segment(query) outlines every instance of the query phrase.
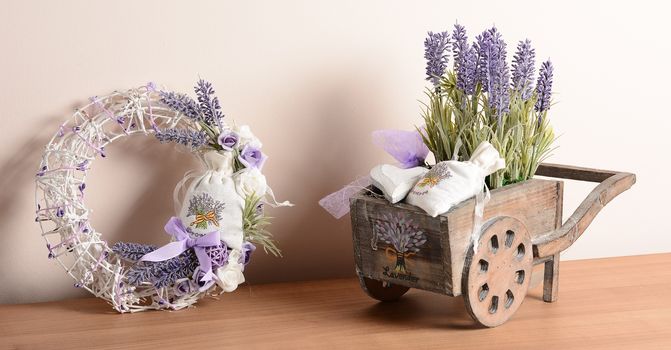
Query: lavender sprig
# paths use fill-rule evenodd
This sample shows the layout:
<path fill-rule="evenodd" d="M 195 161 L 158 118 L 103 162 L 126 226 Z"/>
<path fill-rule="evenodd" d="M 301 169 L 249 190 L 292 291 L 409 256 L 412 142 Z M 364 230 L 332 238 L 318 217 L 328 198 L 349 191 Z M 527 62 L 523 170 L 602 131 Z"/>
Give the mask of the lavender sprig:
<path fill-rule="evenodd" d="M 462 54 L 463 58 L 457 70 L 457 87 L 469 95 L 474 94 L 477 81 L 477 55 L 476 50 L 472 47 L 468 47 L 466 51 Z"/>
<path fill-rule="evenodd" d="M 536 88 L 537 100 L 535 106 L 535 110 L 538 112 L 543 112 L 549 109 L 552 92 L 553 74 L 553 68 L 552 64 L 549 60 L 541 64 L 540 70 Z"/>
<path fill-rule="evenodd" d="M 193 99 L 186 95 L 180 93 L 160 91 L 159 93 L 161 98 L 161 101 L 174 110 L 177 111 L 194 120 L 201 120 L 201 113 L 197 103 Z"/>
<path fill-rule="evenodd" d="M 200 109 L 203 117 L 203 121 L 209 125 L 213 126 L 214 125 L 221 127 L 221 120 L 224 116 L 221 109 L 218 97 L 214 96 L 215 92 L 212 84 L 202 79 L 200 79 L 194 89 L 197 95 Z"/>
<path fill-rule="evenodd" d="M 127 273 L 128 281 L 131 285 L 139 285 L 145 282 L 150 282 L 157 288 L 165 287 L 174 284 L 175 281 L 182 278 L 189 278 L 198 265 L 198 260 L 193 251 L 189 250 L 176 257 L 164 261 L 154 262 L 141 262 L 132 267 Z"/>
<path fill-rule="evenodd" d="M 452 35 L 452 40 L 453 42 L 452 47 L 454 63 L 454 69 L 457 70 L 463 64 L 464 60 L 464 54 L 468 51 L 469 47 L 468 40 L 466 32 L 465 27 L 459 24 L 455 24 L 454 29 Z"/>
<path fill-rule="evenodd" d="M 438 33 L 428 32 L 428 35 L 424 42 L 425 50 L 425 54 L 424 56 L 427 61 L 426 70 L 427 80 L 432 81 L 433 85 L 437 88 L 440 82 L 441 77 L 443 76 L 447 67 L 448 57 L 446 53 L 449 47 L 449 34 L 446 32 L 442 32 Z"/>
<path fill-rule="evenodd" d="M 149 245 L 137 243 L 127 242 L 116 242 L 111 248 L 113 252 L 114 252 L 126 260 L 134 262 L 138 261 L 143 256 L 157 249 L 157 247 L 153 245 Z"/>
<path fill-rule="evenodd" d="M 155 137 L 162 143 L 173 142 L 181 144 L 194 149 L 204 146 L 208 143 L 207 136 L 204 132 L 200 131 L 193 131 L 184 129 L 168 128 L 169 129 L 160 130 L 155 133 Z"/>
<path fill-rule="evenodd" d="M 487 52 L 490 42 L 490 38 L 491 34 L 489 30 L 485 30 L 482 34 L 476 36 L 476 41 L 474 44 L 474 48 L 477 54 L 476 61 L 477 59 L 476 78 L 477 82 L 479 82 L 483 91 L 486 91 L 488 88 L 488 80 L 487 57 Z"/>
<path fill-rule="evenodd" d="M 512 87 L 515 91 L 520 92 L 522 100 L 526 101 L 531 97 L 533 90 L 533 78 L 535 71 L 535 51 L 531 46 L 531 42 L 527 39 L 518 43 L 517 50 L 514 56 L 512 66 Z"/>
<path fill-rule="evenodd" d="M 487 76 L 487 89 L 489 106 L 494 109 L 499 124 L 501 123 L 503 114 L 508 112 L 510 108 L 510 99 L 508 90 L 510 77 L 508 66 L 506 60 L 506 44 L 501 35 L 495 27 L 487 31 L 489 35 L 482 35 L 487 38 L 484 43 L 482 52 L 484 59 L 486 78 Z"/>

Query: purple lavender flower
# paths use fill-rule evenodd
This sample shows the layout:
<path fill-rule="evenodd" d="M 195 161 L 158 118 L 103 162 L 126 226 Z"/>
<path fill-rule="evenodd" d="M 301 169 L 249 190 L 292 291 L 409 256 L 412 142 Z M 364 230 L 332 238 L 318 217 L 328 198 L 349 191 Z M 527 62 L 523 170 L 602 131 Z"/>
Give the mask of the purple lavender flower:
<path fill-rule="evenodd" d="M 453 44 L 452 47 L 453 51 L 454 65 L 455 69 L 462 64 L 463 60 L 463 54 L 467 51 L 469 46 L 467 42 L 467 36 L 465 28 L 461 25 L 457 23 L 454 28 L 452 35 Z"/>
<path fill-rule="evenodd" d="M 261 169 L 267 158 L 267 156 L 262 153 L 260 149 L 249 145 L 245 145 L 240 154 L 238 158 L 243 165 L 248 168 L 256 168 Z"/>
<path fill-rule="evenodd" d="M 141 257 L 157 249 L 157 246 L 130 242 L 116 242 L 111 248 L 112 251 L 120 256 L 122 259 L 133 262 L 137 262 Z"/>
<path fill-rule="evenodd" d="M 184 145 L 193 149 L 201 147 L 207 144 L 207 137 L 205 133 L 201 131 L 194 131 L 182 129 L 170 128 L 168 129 L 160 130 L 155 133 L 155 137 L 162 143 L 173 142 Z"/>
<path fill-rule="evenodd" d="M 528 40 L 518 42 L 517 50 L 514 56 L 512 66 L 512 88 L 521 94 L 521 98 L 525 101 L 531 97 L 533 90 L 533 78 L 535 71 L 534 65 L 535 63 L 535 51 L 531 46 L 531 42 Z"/>
<path fill-rule="evenodd" d="M 38 172 L 37 171 L 36 176 L 40 177 L 45 175 L 45 174 L 48 169 L 48 167 L 46 166 L 42 166 Z"/>
<path fill-rule="evenodd" d="M 145 282 L 151 282 L 157 288 L 168 286 L 172 284 L 179 279 L 191 277 L 199 263 L 192 248 L 176 257 L 164 261 L 154 262 L 141 262 L 135 265 L 130 268 L 127 275 L 129 284 L 137 286 Z"/>
<path fill-rule="evenodd" d="M 239 135 L 232 131 L 228 131 L 230 132 L 225 132 L 220 134 L 217 140 L 219 145 L 225 150 L 230 151 L 236 146 L 238 145 L 239 139 Z"/>
<path fill-rule="evenodd" d="M 428 32 L 428 35 L 424 42 L 425 50 L 425 54 L 424 56 L 427 61 L 426 71 L 427 77 L 426 79 L 432 82 L 435 87 L 438 87 L 441 78 L 444 74 L 447 66 L 448 58 L 446 52 L 449 46 L 449 34 L 445 32 L 438 33 Z"/>
<path fill-rule="evenodd" d="M 255 245 L 250 242 L 244 242 L 242 246 L 242 254 L 240 263 L 246 266 L 250 261 L 252 253 L 256 250 L 256 249 Z"/>
<path fill-rule="evenodd" d="M 211 247 L 207 247 L 206 250 L 207 255 L 209 256 L 212 262 L 214 268 L 221 267 L 227 264 L 228 258 L 228 249 L 226 244 L 222 241 L 219 246 Z"/>
<path fill-rule="evenodd" d="M 506 45 L 496 27 L 493 27 L 484 33 L 479 39 L 479 46 L 481 58 L 482 68 L 486 77 L 489 107 L 495 110 L 495 114 L 500 125 L 502 118 L 502 114 L 509 112 L 509 95 L 510 75 L 506 60 Z"/>
<path fill-rule="evenodd" d="M 76 165 L 76 169 L 80 171 L 85 171 L 88 169 L 89 161 L 90 160 L 86 159 L 80 163 Z"/>
<path fill-rule="evenodd" d="M 462 60 L 457 69 L 457 87 L 469 95 L 472 95 L 475 91 L 477 80 L 477 54 L 475 48 L 467 46 L 467 50 L 462 55 Z"/>
<path fill-rule="evenodd" d="M 482 91 L 486 91 L 488 87 L 487 62 L 487 58 L 486 52 L 490 43 L 490 38 L 491 34 L 489 30 L 485 30 L 485 31 L 476 37 L 476 41 L 473 46 L 477 54 L 476 61 L 477 61 L 476 74 L 476 80 L 481 86 Z"/>
<path fill-rule="evenodd" d="M 548 60 L 542 64 L 540 70 L 536 88 L 537 100 L 535 106 L 535 110 L 539 112 L 543 112 L 549 109 L 552 92 L 553 74 L 553 68 L 552 63 Z"/>
<path fill-rule="evenodd" d="M 221 120 L 225 117 L 221 111 L 220 105 L 218 97 L 214 96 L 215 92 L 212 84 L 202 79 L 200 79 L 194 89 L 197 95 L 200 109 L 203 117 L 203 121 L 210 125 L 216 125 L 221 127 Z"/>
<path fill-rule="evenodd" d="M 196 120 L 200 120 L 201 118 L 200 110 L 198 105 L 193 99 L 188 96 L 184 94 L 172 92 L 168 92 L 160 91 L 161 101 L 171 108 L 179 112 L 192 119 Z"/>

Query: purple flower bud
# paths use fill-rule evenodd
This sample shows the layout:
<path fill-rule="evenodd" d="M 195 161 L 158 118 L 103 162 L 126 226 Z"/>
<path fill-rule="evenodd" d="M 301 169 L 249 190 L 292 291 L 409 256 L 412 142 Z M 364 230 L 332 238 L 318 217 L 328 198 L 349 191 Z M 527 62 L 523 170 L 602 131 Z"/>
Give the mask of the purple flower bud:
<path fill-rule="evenodd" d="M 552 63 L 548 60 L 542 64 L 540 70 L 536 88 L 537 100 L 535 106 L 535 110 L 539 112 L 543 112 L 549 109 L 551 100 L 553 79 L 553 68 Z"/>
<path fill-rule="evenodd" d="M 83 162 L 79 163 L 76 167 L 77 170 L 82 171 L 86 171 L 88 168 L 89 160 L 84 160 Z"/>
<path fill-rule="evenodd" d="M 517 50 L 514 56 L 512 66 L 512 88 L 516 91 L 520 93 L 522 99 L 525 101 L 531 97 L 533 90 L 533 78 L 535 71 L 534 65 L 535 61 L 535 51 L 531 46 L 531 42 L 528 40 L 518 42 Z"/>
<path fill-rule="evenodd" d="M 221 133 L 217 139 L 218 143 L 224 150 L 231 151 L 234 147 L 238 145 L 239 139 L 239 135 L 236 133 L 232 131 L 229 132 Z"/>
<path fill-rule="evenodd" d="M 258 148 L 249 145 L 245 145 L 243 149 L 238 158 L 243 165 L 248 168 L 256 168 L 261 169 L 263 166 L 267 158 L 267 156 L 262 153 Z"/>
<path fill-rule="evenodd" d="M 428 32 L 428 35 L 424 42 L 425 50 L 425 54 L 424 56 L 427 61 L 426 70 L 427 80 L 431 81 L 436 88 L 439 85 L 441 77 L 443 76 L 447 67 L 448 57 L 446 53 L 450 44 L 449 40 L 450 36 L 447 32 L 436 33 Z"/>
<path fill-rule="evenodd" d="M 260 202 L 259 202 L 256 207 L 255 210 L 255 214 L 258 216 L 263 215 L 264 211 L 264 203 Z"/>
<path fill-rule="evenodd" d="M 56 212 L 56 216 L 59 217 L 63 217 L 64 215 L 64 209 L 62 208 L 58 208 Z"/>

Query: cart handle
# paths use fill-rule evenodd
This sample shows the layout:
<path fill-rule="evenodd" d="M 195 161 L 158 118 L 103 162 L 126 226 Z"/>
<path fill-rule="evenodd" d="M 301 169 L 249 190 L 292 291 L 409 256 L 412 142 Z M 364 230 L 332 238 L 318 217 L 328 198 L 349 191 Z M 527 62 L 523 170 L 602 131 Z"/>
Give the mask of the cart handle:
<path fill-rule="evenodd" d="M 555 164 L 541 163 L 536 171 L 536 175 L 559 178 L 593 182 L 599 183 L 583 201 L 569 218 L 562 226 L 555 230 L 540 235 L 533 240 L 534 258 L 542 258 L 554 255 L 570 247 L 583 233 L 603 207 L 619 194 L 629 189 L 636 181 L 636 176 L 632 173 L 602 170 Z"/>

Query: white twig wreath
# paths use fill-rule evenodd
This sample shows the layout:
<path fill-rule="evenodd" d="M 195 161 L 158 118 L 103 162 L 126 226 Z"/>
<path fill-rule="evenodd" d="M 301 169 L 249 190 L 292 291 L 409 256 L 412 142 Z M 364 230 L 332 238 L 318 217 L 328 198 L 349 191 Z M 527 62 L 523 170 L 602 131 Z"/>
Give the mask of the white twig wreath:
<path fill-rule="evenodd" d="M 229 126 L 223 120 L 218 101 L 210 84 L 202 80 L 196 85 L 197 102 L 186 95 L 156 90 L 153 84 L 101 97 L 93 97 L 88 105 L 76 110 L 72 119 L 62 125 L 46 146 L 36 178 L 36 220 L 39 224 L 51 258 L 56 261 L 75 281 L 75 287 L 82 288 L 107 301 L 119 312 L 130 312 L 158 309 L 178 310 L 192 305 L 201 297 L 234 290 L 244 279 L 242 272 L 255 246 L 251 243 L 261 244 L 265 251 L 279 256 L 279 251 L 265 228 L 269 220 L 264 217 L 262 203 L 268 196 L 272 204 L 277 204 L 260 170 L 266 157 L 260 150 L 261 144 L 246 127 Z M 189 174 L 175 189 L 178 214 L 166 223 L 166 232 L 172 236 L 172 241 L 162 247 L 122 242 L 110 246 L 92 226 L 84 199 L 87 172 L 97 157 L 106 157 L 105 149 L 110 143 L 133 134 L 153 134 L 163 142 L 176 142 L 187 146 L 205 163 L 205 172 Z M 185 187 L 186 193 L 183 199 L 178 196 Z M 291 205 L 287 202 L 278 205 Z"/>

